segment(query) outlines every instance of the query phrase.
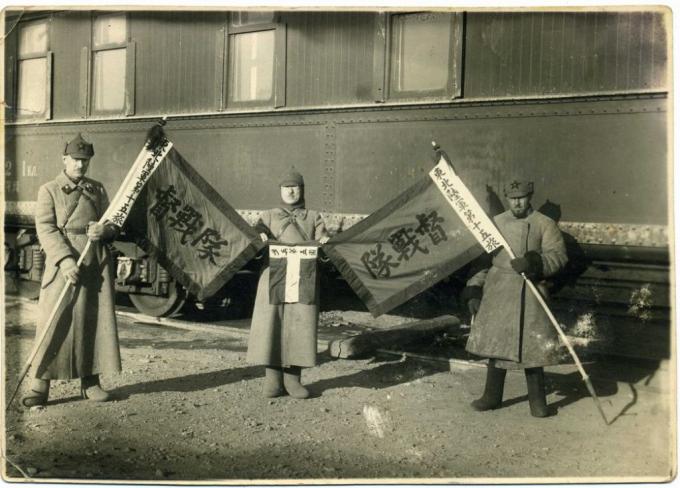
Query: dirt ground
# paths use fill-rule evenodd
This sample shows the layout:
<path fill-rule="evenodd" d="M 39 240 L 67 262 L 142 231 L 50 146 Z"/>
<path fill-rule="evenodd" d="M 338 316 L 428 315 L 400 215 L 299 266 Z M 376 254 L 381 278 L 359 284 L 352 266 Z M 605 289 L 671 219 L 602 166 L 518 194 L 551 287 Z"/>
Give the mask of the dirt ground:
<path fill-rule="evenodd" d="M 47 408 L 24 409 L 17 400 L 5 415 L 5 477 L 45 479 L 156 481 L 192 480 L 205 482 L 290 479 L 363 482 L 391 479 L 416 482 L 433 478 L 438 482 L 481 482 L 503 477 L 513 482 L 534 480 L 569 481 L 615 478 L 619 481 L 668 480 L 675 472 L 675 398 L 671 364 L 609 359 L 586 364 L 611 423 L 606 426 L 571 364 L 547 369 L 548 400 L 558 414 L 541 420 L 530 416 L 523 373 L 514 371 L 507 378 L 503 408 L 485 413 L 473 412 L 468 403 L 482 392 L 485 370 L 479 363 L 419 359 L 406 355 L 384 355 L 356 360 L 332 360 L 320 345 L 319 366 L 304 371 L 303 379 L 314 395 L 308 400 L 262 398 L 263 369 L 246 364 L 247 320 L 234 321 L 228 331 L 216 325 L 186 329 L 170 324 L 143 323 L 131 315 L 119 316 L 124 373 L 102 377 L 102 384 L 114 394 L 115 401 L 98 405 L 78 398 L 78 381 L 54 382 Z M 5 311 L 5 388 L 10 392 L 32 344 L 35 303 L 7 299 Z M 320 337 L 331 336 L 358 319 L 359 311 L 349 318 L 339 311 L 328 314 Z M 455 345 L 442 346 L 442 340 L 413 349 L 418 355 L 445 356 Z M 377 325 L 384 327 L 405 321 L 399 317 L 388 317 Z"/>

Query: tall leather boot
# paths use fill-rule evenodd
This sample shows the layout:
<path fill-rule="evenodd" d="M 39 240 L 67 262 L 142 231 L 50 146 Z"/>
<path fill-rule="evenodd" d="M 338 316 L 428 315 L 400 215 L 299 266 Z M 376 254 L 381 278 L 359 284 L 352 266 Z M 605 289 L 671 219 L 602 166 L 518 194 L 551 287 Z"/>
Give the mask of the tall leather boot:
<path fill-rule="evenodd" d="M 471 406 L 478 411 L 485 411 L 495 409 L 500 407 L 502 403 L 504 384 L 507 370 L 500 368 L 496 368 L 489 365 L 487 368 L 487 374 L 483 396 L 471 402 Z"/>
<path fill-rule="evenodd" d="M 546 417 L 550 415 L 546 400 L 546 396 L 544 380 L 544 372 L 542 367 L 536 368 L 526 368 L 525 373 L 527 385 L 529 403 L 531 415 L 535 417 Z"/>
<path fill-rule="evenodd" d="M 281 367 L 269 366 L 265 366 L 265 380 L 263 390 L 263 395 L 267 398 L 272 398 L 284 395 L 285 391 L 283 387 L 283 370 Z"/>
<path fill-rule="evenodd" d="M 81 395 L 83 399 L 85 399 L 96 402 L 105 402 L 111 400 L 111 395 L 106 391 L 101 388 L 99 381 L 99 375 L 89 375 L 81 378 Z"/>
<path fill-rule="evenodd" d="M 46 380 L 38 378 L 33 378 L 31 382 L 30 389 L 31 391 L 24 396 L 21 401 L 22 405 L 27 408 L 30 408 L 34 406 L 45 406 L 47 402 L 50 384 L 50 380 Z"/>
<path fill-rule="evenodd" d="M 291 366 L 284 369 L 284 386 L 289 395 L 297 399 L 305 399 L 309 397 L 309 391 L 300 383 L 301 375 L 301 368 L 298 366 Z"/>

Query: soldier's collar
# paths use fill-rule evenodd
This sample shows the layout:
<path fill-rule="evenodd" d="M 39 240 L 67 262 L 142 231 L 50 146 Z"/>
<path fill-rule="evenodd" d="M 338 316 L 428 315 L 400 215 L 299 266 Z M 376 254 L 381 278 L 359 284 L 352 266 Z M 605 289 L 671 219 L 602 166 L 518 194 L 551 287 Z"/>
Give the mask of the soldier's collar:
<path fill-rule="evenodd" d="M 87 178 L 83 176 L 79 181 L 75 181 L 68 176 L 63 170 L 58 176 L 57 179 L 61 189 L 64 193 L 69 194 L 75 190 L 80 189 L 85 191 L 91 194 L 95 194 L 95 188 Z"/>
<path fill-rule="evenodd" d="M 282 214 L 286 216 L 291 215 L 299 215 L 303 217 L 303 218 L 306 216 L 307 210 L 306 208 L 290 208 L 290 209 L 283 207 L 279 207 L 278 209 Z"/>

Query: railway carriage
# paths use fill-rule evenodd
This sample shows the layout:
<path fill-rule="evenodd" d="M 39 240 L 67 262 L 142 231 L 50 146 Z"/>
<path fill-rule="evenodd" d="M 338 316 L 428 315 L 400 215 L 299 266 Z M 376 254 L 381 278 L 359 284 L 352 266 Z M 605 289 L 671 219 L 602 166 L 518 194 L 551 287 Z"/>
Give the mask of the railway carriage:
<path fill-rule="evenodd" d="M 114 193 L 142 145 L 147 128 L 161 116 L 168 116 L 166 131 L 185 158 L 250 222 L 278 201 L 271 176 L 293 164 L 304 174 L 309 188 L 308 206 L 322 210 L 332 232 L 345 229 L 384 204 L 431 169 L 430 141 L 435 140 L 449 153 L 461 175 L 479 200 L 498 204 L 504 177 L 520 172 L 533 177 L 538 185 L 533 203 L 558 221 L 580 266 L 555 286 L 557 308 L 571 325 L 592 334 L 606 334 L 609 347 L 625 355 L 661 358 L 670 355 L 668 101 L 669 10 L 650 9 L 483 12 L 479 11 L 173 11 L 5 10 L 5 267 L 8 284 L 30 291 L 39 282 L 43 260 L 35 235 L 32 212 L 38 187 L 60 171 L 63 144 L 78 131 L 94 144 L 96 153 L 89 172 Z M 187 297 L 169 274 L 124 238 L 115 245 L 119 253 L 118 291 L 128 294 L 141 311 L 154 315 L 173 314 Z M 219 295 L 228 303 L 229 290 Z"/>

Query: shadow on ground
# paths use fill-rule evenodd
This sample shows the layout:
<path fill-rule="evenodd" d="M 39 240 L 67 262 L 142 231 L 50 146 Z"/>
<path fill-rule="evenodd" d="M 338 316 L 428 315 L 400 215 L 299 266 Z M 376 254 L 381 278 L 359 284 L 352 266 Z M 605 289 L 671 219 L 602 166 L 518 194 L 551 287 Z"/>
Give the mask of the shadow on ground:
<path fill-rule="evenodd" d="M 445 371 L 450 371 L 447 363 L 425 363 L 410 359 L 403 360 L 398 358 L 394 360 L 375 359 L 373 363 L 383 363 L 378 366 L 371 368 L 348 375 L 322 380 L 307 386 L 313 394 L 321 394 L 325 391 L 342 388 L 353 388 L 382 389 L 424 378 Z"/>
<path fill-rule="evenodd" d="M 142 382 L 121 387 L 111 391 L 112 395 L 118 400 L 127 398 L 134 395 L 172 391 L 177 392 L 194 392 L 206 390 L 238 382 L 245 379 L 252 379 L 263 375 L 262 367 L 256 366 L 248 366 L 215 371 L 192 374 L 184 376 L 146 382 Z"/>
<path fill-rule="evenodd" d="M 629 411 L 635 406 L 638 401 L 639 395 L 638 391 L 640 387 L 649 387 L 652 380 L 657 374 L 660 366 L 658 361 L 640 360 L 627 360 L 624 365 L 620 358 L 601 358 L 599 362 L 584 364 L 584 369 L 603 408 L 609 424 L 615 423 L 621 416 L 630 415 Z M 574 367 L 574 371 L 565 374 L 552 372 L 546 372 L 545 376 L 546 394 L 554 394 L 563 398 L 548 404 L 550 408 L 556 411 L 585 398 L 592 398 L 579 371 Z M 611 403 L 608 398 L 618 395 L 622 387 L 628 391 L 630 400 L 622 407 L 617 407 L 617 411 L 612 411 Z M 518 397 L 506 399 L 501 406 L 506 407 L 529 400 L 526 394 Z"/>

